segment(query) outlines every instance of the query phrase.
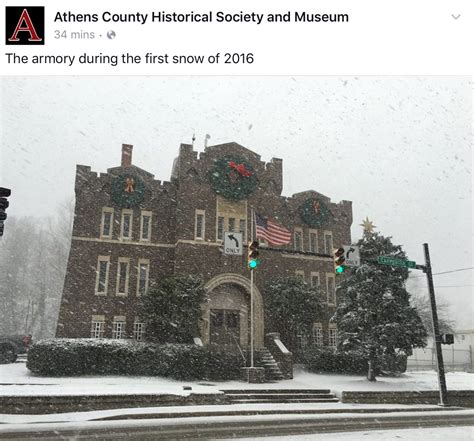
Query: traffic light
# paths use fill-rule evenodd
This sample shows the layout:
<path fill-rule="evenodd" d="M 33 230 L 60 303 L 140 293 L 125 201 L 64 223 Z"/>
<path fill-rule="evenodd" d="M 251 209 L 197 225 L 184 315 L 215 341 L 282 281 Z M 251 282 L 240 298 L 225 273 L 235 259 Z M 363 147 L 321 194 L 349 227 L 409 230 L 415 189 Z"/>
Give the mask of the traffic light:
<path fill-rule="evenodd" d="M 336 274 L 340 274 L 344 272 L 345 268 L 345 251 L 343 247 L 334 250 L 333 256 L 334 260 L 334 264 L 335 272 Z"/>
<path fill-rule="evenodd" d="M 248 244 L 248 268 L 251 270 L 256 269 L 259 264 L 260 264 L 260 260 L 258 259 L 259 253 L 259 242 L 257 241 L 253 241 Z"/>
<path fill-rule="evenodd" d="M 449 345 L 454 344 L 454 335 L 452 334 L 442 334 L 441 337 L 441 343 L 444 344 Z"/>
<path fill-rule="evenodd" d="M 4 228 L 4 221 L 6 220 L 7 216 L 6 212 L 5 211 L 8 207 L 10 202 L 6 199 L 11 195 L 11 190 L 6 188 L 0 187 L 0 236 L 4 235 L 3 234 Z"/>

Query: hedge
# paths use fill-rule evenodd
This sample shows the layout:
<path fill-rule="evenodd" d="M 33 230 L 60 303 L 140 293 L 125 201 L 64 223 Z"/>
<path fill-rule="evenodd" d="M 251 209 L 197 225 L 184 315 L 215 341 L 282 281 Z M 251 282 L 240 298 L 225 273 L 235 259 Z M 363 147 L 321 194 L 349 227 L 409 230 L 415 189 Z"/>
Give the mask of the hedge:
<path fill-rule="evenodd" d="M 342 373 L 351 374 L 366 374 L 368 370 L 368 361 L 358 353 L 354 352 L 349 352 L 345 353 L 327 348 L 310 347 L 306 349 L 303 355 L 303 364 L 309 371 L 318 373 L 319 372 Z M 398 374 L 406 371 L 407 363 L 407 357 L 403 354 L 396 354 L 394 355 L 385 355 L 377 361 L 376 370 L 377 375 L 384 375 Z"/>
<path fill-rule="evenodd" d="M 48 339 L 35 342 L 28 351 L 27 367 L 34 375 L 49 376 L 113 375 L 160 376 L 174 378 L 180 380 L 199 380 L 204 379 L 214 381 L 238 378 L 243 361 L 240 355 L 188 344 L 172 344 L 160 345 L 148 343 L 98 339 Z"/>

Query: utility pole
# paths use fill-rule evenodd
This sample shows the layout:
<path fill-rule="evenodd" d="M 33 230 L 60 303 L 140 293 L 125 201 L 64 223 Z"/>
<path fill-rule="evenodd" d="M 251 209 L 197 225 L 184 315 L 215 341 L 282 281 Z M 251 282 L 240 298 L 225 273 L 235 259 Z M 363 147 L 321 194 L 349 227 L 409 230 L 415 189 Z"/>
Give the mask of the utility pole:
<path fill-rule="evenodd" d="M 434 341 L 436 352 L 438 379 L 440 394 L 440 401 L 439 405 L 443 406 L 447 405 L 447 391 L 443 358 L 441 343 L 452 344 L 447 341 L 447 335 L 445 335 L 443 341 L 439 331 L 438 318 L 436 305 L 434 288 L 430 258 L 428 244 L 423 244 L 425 257 L 425 265 L 420 265 L 415 262 L 402 259 L 393 258 L 389 256 L 379 256 L 375 263 L 382 265 L 386 265 L 390 266 L 411 268 L 421 270 L 427 275 L 432 317 Z"/>
<path fill-rule="evenodd" d="M 443 406 L 447 405 L 447 390 L 443 358 L 441 342 L 441 336 L 439 333 L 439 328 L 437 311 L 434 288 L 428 243 L 423 244 L 425 257 L 425 265 L 423 269 L 427 276 L 430 299 L 432 318 L 434 339 L 435 343 L 437 363 L 438 379 L 440 394 L 440 405 Z"/>

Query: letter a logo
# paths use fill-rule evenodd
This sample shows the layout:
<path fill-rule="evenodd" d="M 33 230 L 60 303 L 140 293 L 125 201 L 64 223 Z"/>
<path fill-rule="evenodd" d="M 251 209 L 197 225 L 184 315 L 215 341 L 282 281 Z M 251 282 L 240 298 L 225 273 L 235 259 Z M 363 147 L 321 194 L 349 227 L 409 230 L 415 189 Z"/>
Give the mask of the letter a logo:
<path fill-rule="evenodd" d="M 44 45 L 44 7 L 18 6 L 13 7 L 7 6 L 6 9 L 5 19 L 6 21 L 5 25 L 6 45 Z"/>

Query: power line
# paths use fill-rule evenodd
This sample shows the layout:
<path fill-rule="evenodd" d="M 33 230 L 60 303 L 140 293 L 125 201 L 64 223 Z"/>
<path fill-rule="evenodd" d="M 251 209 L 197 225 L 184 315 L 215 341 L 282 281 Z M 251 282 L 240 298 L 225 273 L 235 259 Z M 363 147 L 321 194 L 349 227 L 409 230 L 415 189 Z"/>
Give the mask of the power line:
<path fill-rule="evenodd" d="M 470 287 L 474 286 L 474 285 L 470 284 L 472 285 L 459 285 L 443 286 L 435 286 L 435 288 L 457 288 L 466 287 Z M 422 289 L 428 289 L 428 287 L 422 287 Z"/>
<path fill-rule="evenodd" d="M 463 271 L 470 270 L 474 269 L 474 267 L 468 267 L 470 268 L 465 268 L 453 270 L 436 273 L 431 274 L 434 275 L 439 275 L 451 273 Z M 414 276 L 411 278 L 426 277 L 423 275 L 416 275 L 418 276 Z"/>

